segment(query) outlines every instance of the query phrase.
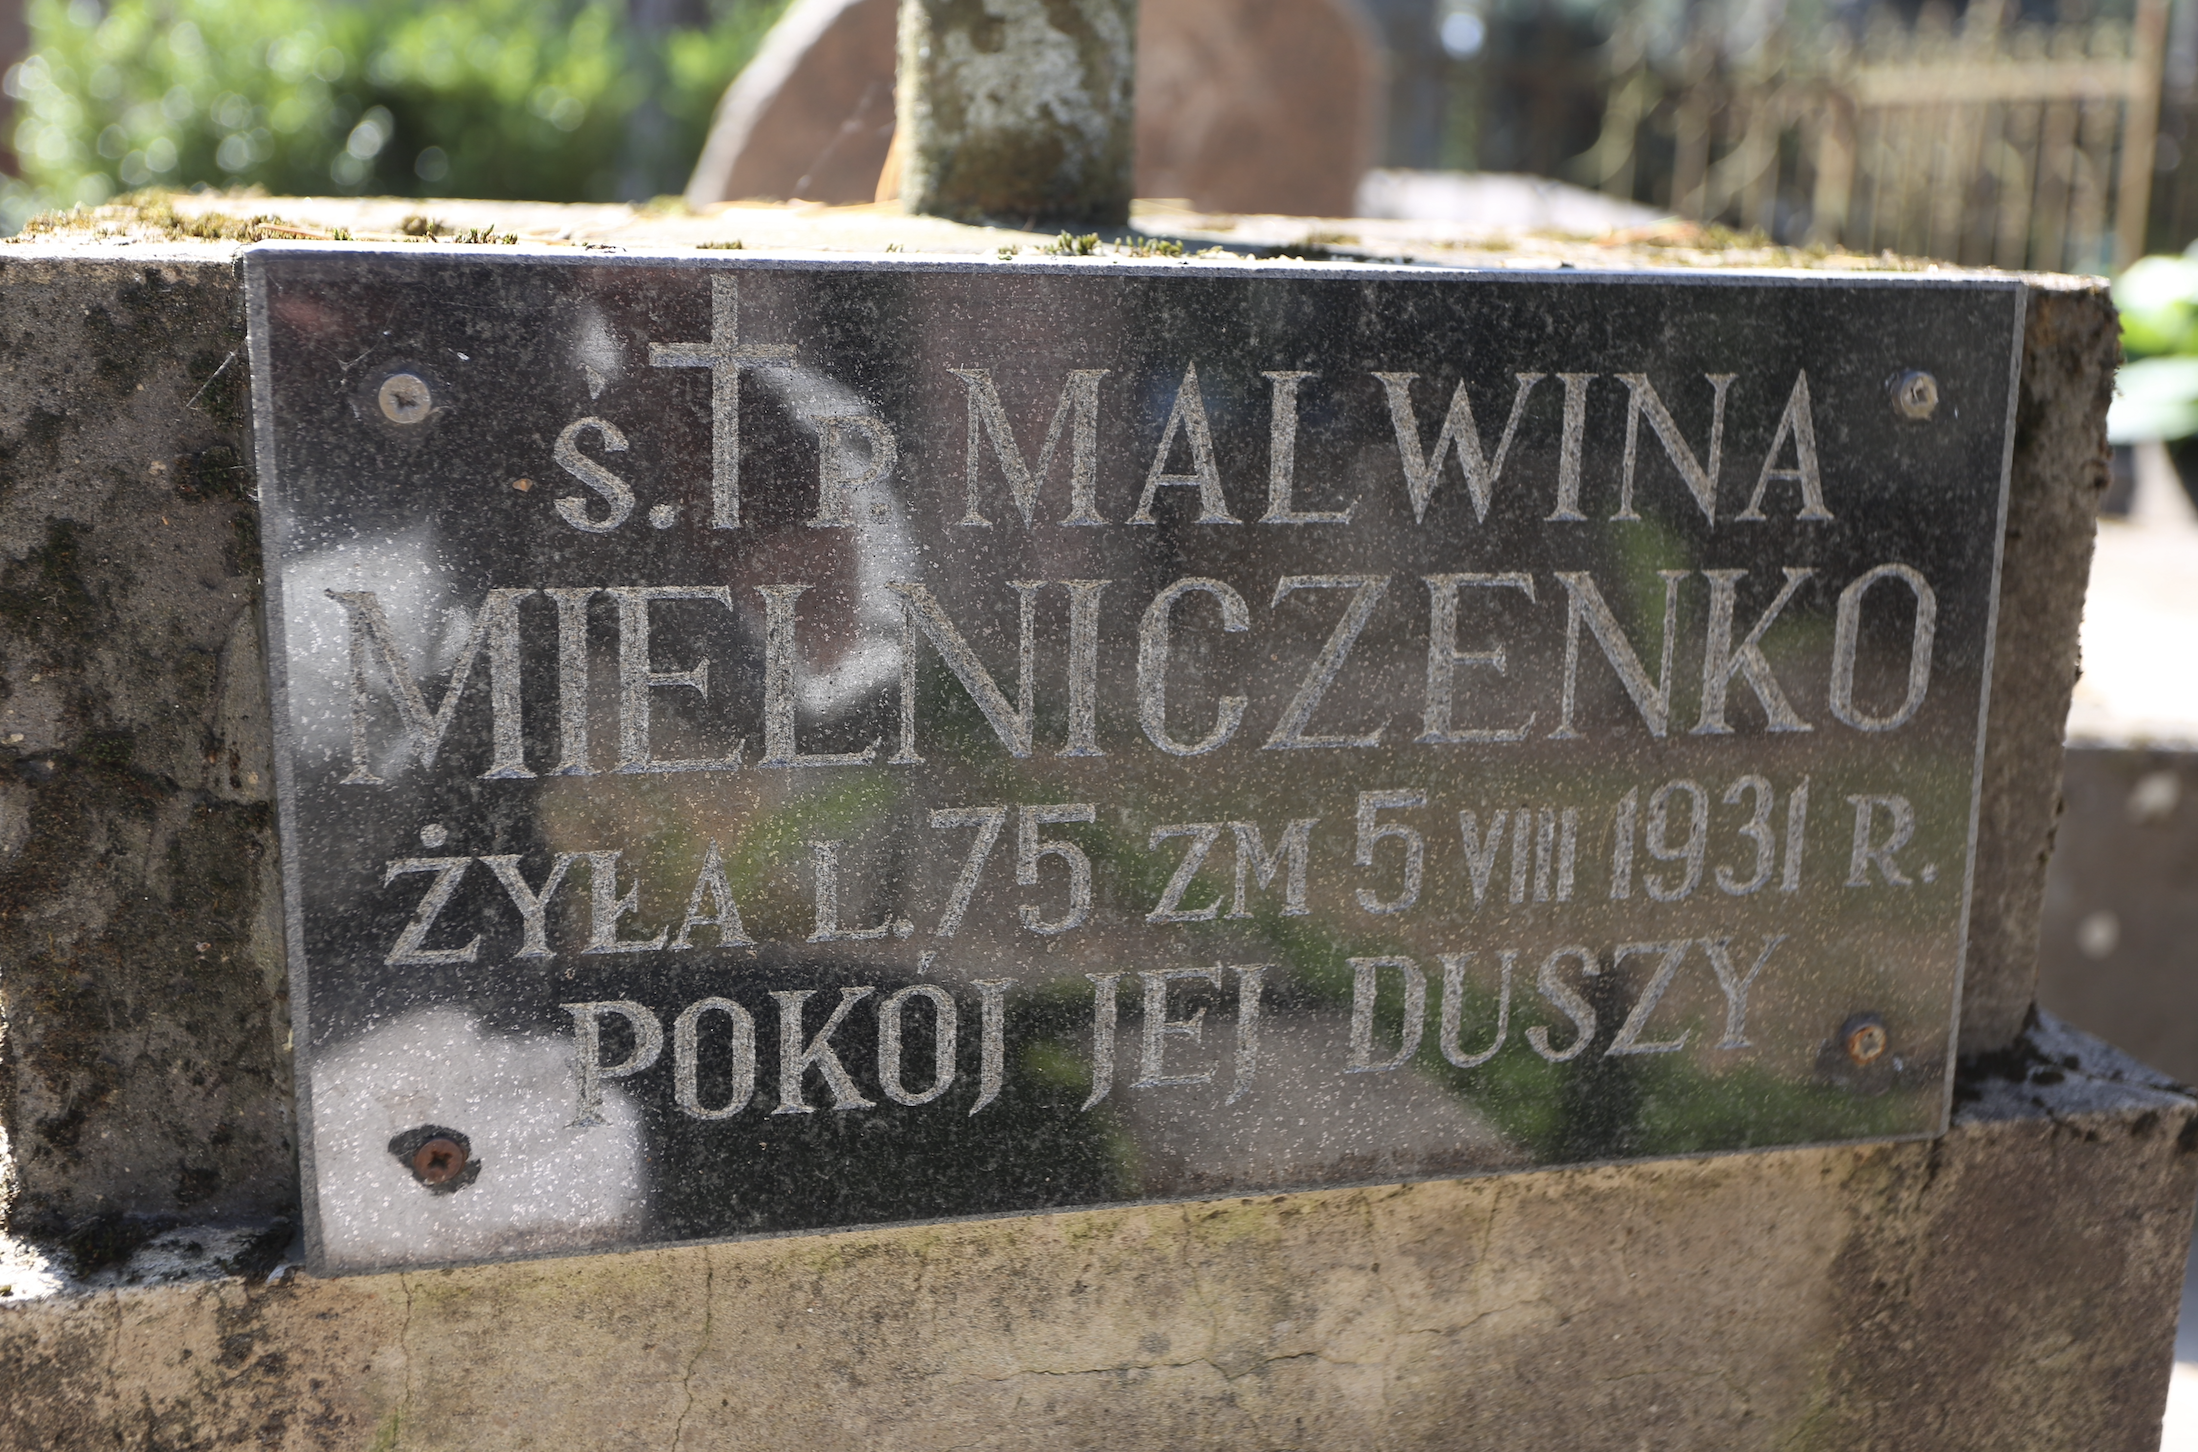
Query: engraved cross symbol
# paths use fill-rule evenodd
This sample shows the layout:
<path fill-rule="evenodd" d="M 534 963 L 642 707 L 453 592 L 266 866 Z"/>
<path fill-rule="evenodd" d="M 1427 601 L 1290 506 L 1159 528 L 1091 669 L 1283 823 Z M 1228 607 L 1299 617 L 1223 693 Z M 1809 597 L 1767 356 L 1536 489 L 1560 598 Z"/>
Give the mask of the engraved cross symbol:
<path fill-rule="evenodd" d="M 712 528 L 728 529 L 740 528 L 739 384 L 741 368 L 784 363 L 794 356 L 792 344 L 739 344 L 737 326 L 738 301 L 737 278 L 721 273 L 712 277 L 712 335 L 708 343 L 650 343 L 650 364 L 655 367 L 698 367 L 712 370 Z"/>

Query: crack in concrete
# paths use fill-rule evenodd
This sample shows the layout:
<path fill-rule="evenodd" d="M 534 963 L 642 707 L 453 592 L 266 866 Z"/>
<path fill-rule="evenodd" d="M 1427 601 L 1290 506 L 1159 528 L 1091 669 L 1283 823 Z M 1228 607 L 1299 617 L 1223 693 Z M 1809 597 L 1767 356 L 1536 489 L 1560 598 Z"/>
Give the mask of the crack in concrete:
<path fill-rule="evenodd" d="M 116 1380 L 122 1379 L 119 1373 L 124 1337 L 125 1325 L 120 1295 L 109 1293 L 108 1303 L 112 1309 L 113 1325 L 110 1361 L 116 1366 L 118 1374 Z"/>
<path fill-rule="evenodd" d="M 400 1273 L 397 1279 L 405 1295 L 405 1307 L 399 1334 L 399 1349 L 404 1361 L 404 1393 L 398 1415 L 398 1424 L 392 1442 L 392 1451 L 401 1444 L 412 1422 L 415 1396 L 414 1359 L 410 1337 L 414 1313 L 413 1287 L 409 1275 Z"/>
<path fill-rule="evenodd" d="M 694 1353 L 690 1358 L 681 1378 L 684 1400 L 675 1423 L 671 1447 L 676 1452 L 681 1448 L 685 1424 L 694 1404 L 692 1378 L 701 1359 L 709 1346 L 714 1316 L 714 1255 L 710 1246 L 704 1244 L 702 1248 L 705 1262 L 704 1321 Z"/>
<path fill-rule="evenodd" d="M 1373 1359 L 1345 1358 L 1321 1349 L 1258 1356 L 1251 1368 L 1234 1374 L 1208 1356 L 1104 1366 L 1061 1369 L 1026 1367 L 998 1376 L 978 1378 L 990 1384 L 1003 1384 L 1027 1377 L 1069 1378 L 1120 1375 L 1131 1372 L 1182 1369 L 1204 1365 L 1210 1367 L 1226 1382 L 1234 1382 L 1260 1368 L 1289 1362 L 1312 1360 L 1331 1366 L 1350 1368 L 1390 1368 L 1396 1360 L 1397 1342 L 1422 1341 L 1460 1334 L 1483 1320 L 1527 1307 L 1547 1304 L 1546 1298 L 1536 1298 L 1482 1312 L 1456 1326 L 1402 1328 L 1392 1332 L 1384 1355 Z M 1697 1377 L 1711 1373 L 1689 1372 Z"/>
<path fill-rule="evenodd" d="M 1374 1259 L 1369 1274 L 1383 1301 L 1387 1324 L 1375 1339 L 1381 1354 L 1371 1361 L 1340 1363 L 1378 1371 L 1377 1398 L 1382 1423 L 1386 1425 L 1390 1416 L 1393 1375 L 1390 1368 L 1390 1358 L 1397 1348 L 1401 1310 L 1395 1290 L 1381 1269 L 1383 1249 L 1379 1203 L 1374 1196 L 1364 1196 L 1358 1201 L 1359 1217 L 1365 1236 L 1365 1243 Z M 1324 1363 L 1330 1360 L 1326 1355 L 1316 1352 Z"/>
<path fill-rule="evenodd" d="M 1693 1381 L 1705 1381 L 1728 1385 L 1725 1375 L 1719 1371 L 1672 1367 L 1668 1368 L 1647 1368 L 1636 1371 L 1591 1376 L 1591 1381 L 1598 1386 L 1648 1378 L 1678 1378 Z"/>
<path fill-rule="evenodd" d="M 986 1383 L 1000 1385 L 1031 1377 L 1066 1378 L 1110 1377 L 1141 1371 L 1173 1370 L 1206 1366 L 1213 1370 L 1226 1382 L 1233 1382 L 1251 1373 L 1250 1369 L 1233 1375 L 1210 1358 L 1202 1356 L 1178 1360 L 1067 1369 L 1026 1367 L 998 1376 L 978 1378 Z M 1314 1350 L 1265 1356 L 1258 1359 L 1256 1366 L 1265 1366 L 1285 1362 L 1313 1359 L 1335 1365 L 1356 1366 L 1363 1363 L 1335 1361 L 1322 1351 Z"/>
<path fill-rule="evenodd" d="M 1394 1334 L 1399 1337 L 1442 1337 L 1462 1334 L 1493 1318 L 1533 1307 L 1549 1308 L 1552 1304 L 1546 1296 L 1534 1296 L 1520 1301 L 1480 1311 L 1460 1322 L 1443 1325 L 1412 1325 L 1399 1328 Z"/>
<path fill-rule="evenodd" d="M 1219 1344 L 1222 1332 L 1221 1309 L 1210 1292 L 1198 1260 L 1196 1215 L 1189 1206 L 1178 1215 L 1178 1256 L 1188 1287 L 1185 1297 L 1201 1310 L 1205 1324 L 1205 1345 L 1208 1355 Z M 1208 1357 L 1202 1356 L 1192 1361 L 1206 1361 Z"/>
<path fill-rule="evenodd" d="M 1503 1206 L 1504 1186 L 1499 1179 L 1492 1188 L 1475 1263 L 1475 1280 L 1486 1286 L 1492 1277 L 1491 1267 L 1491 1252 Z"/>

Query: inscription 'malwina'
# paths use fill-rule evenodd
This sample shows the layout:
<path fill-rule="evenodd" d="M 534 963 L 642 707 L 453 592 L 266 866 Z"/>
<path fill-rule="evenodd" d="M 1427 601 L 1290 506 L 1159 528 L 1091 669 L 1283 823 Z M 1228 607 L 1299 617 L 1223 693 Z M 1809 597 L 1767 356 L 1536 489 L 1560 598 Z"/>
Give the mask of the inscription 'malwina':
<path fill-rule="evenodd" d="M 1622 736 L 1722 740 L 1833 729 L 1880 737 L 1913 723 L 1931 691 L 1939 597 L 1923 571 L 1900 559 L 1830 570 L 1805 558 L 1814 526 L 1832 522 L 1808 373 L 1772 381 L 1771 443 L 1736 514 L 1720 496 L 1735 371 L 1680 379 L 1528 367 L 1481 404 L 1457 382 L 1430 443 L 1421 411 L 1437 398 L 1417 372 L 1262 370 L 1269 424 L 1261 499 L 1226 482 L 1197 361 L 1185 360 L 1132 509 L 1101 499 L 1098 465 L 1110 368 L 1067 368 L 1034 458 L 1018 436 L 993 367 L 946 367 L 966 401 L 960 495 L 937 525 L 949 530 L 1150 528 L 1166 509 L 1186 527 L 1367 528 L 1367 499 L 1317 498 L 1297 472 L 1303 403 L 1317 389 L 1359 399 L 1395 443 L 1393 483 L 1417 530 L 1468 507 L 1475 529 L 1507 511 L 1554 531 L 1643 525 L 1643 453 L 1660 454 L 1682 491 L 1658 503 L 1712 531 L 1790 521 L 1791 563 L 1654 571 L 1654 587 L 1594 569 L 1312 573 L 1217 569 L 1152 586 L 1114 578 L 996 579 L 942 600 L 922 578 L 880 578 L 834 607 L 856 620 L 897 622 L 897 724 L 858 750 L 804 750 L 796 705 L 813 693 L 797 641 L 821 580 L 492 587 L 465 608 L 470 625 L 433 703 L 404 645 L 428 622 L 394 622 L 376 590 L 328 590 L 349 624 L 350 788 L 444 763 L 480 780 L 761 771 L 886 771 L 923 765 L 931 736 L 919 669 L 935 658 L 985 725 L 974 745 L 1017 759 L 1400 748 L 1406 753 Z M 1724 901 L 1805 892 L 1810 879 L 1810 778 L 1734 767 L 1632 784 L 1594 799 L 1449 800 L 1408 785 L 1305 793 L 1291 817 L 1189 821 L 1123 817 L 1115 867 L 1141 843 L 1155 888 L 1130 914 L 1147 929 L 1316 912 L 1313 863 L 1336 900 L 1316 907 L 1367 924 L 1495 905 Z M 1602 1056 L 1677 1053 L 1695 1032 L 1657 1027 L 1657 1007 L 1680 974 L 1707 974 L 1726 1008 L 1711 1054 L 1746 1050 L 1749 991 L 1798 952 L 1785 933 L 1728 932 L 1587 944 L 1561 933 L 1434 954 L 1343 957 L 1352 1010 L 1335 1047 L 1337 1073 L 1393 1073 L 1433 1041 L 1449 1065 L 1476 1068 L 1507 1049 L 1559 1064 L 1577 1060 L 1620 1013 Z M 720 1120 L 758 1103 L 758 1016 L 777 1023 L 773 1112 L 874 1107 L 835 1046 L 849 1020 L 875 1015 L 876 1093 L 901 1106 L 933 1105 L 954 1085 L 965 1010 L 976 1015 L 976 1115 L 1002 1093 L 1011 977 L 890 991 L 860 984 L 653 1006 L 625 997 L 571 1002 L 580 1124 L 600 1123 L 605 1083 L 650 1071 L 670 1044 L 672 1099 L 685 1116 Z M 388 965 L 459 965 L 756 948 L 725 866 L 730 843 L 711 838 L 691 878 L 641 881 L 630 841 L 552 852 L 400 857 L 382 865 L 381 886 L 420 894 L 385 955 Z M 814 906 L 806 944 L 953 940 L 969 927 L 1052 940 L 1092 930 L 1094 801 L 963 802 L 925 807 L 919 826 L 967 838 L 944 900 L 877 910 L 859 843 L 818 836 L 783 867 L 806 875 Z M 1122 1090 L 1207 1089 L 1232 1105 L 1257 1090 L 1268 964 L 1218 963 L 1092 973 L 1089 1110 Z M 707 529 L 743 530 L 740 380 L 746 370 L 793 366 L 794 347 L 740 341 L 736 280 L 718 276 L 709 341 L 650 344 L 653 366 L 709 371 L 712 433 Z M 1918 842 L 1918 810 L 1900 791 L 1847 792 L 1823 885 L 1878 894 L 1936 882 L 1951 842 Z M 816 415 L 815 529 L 846 528 L 888 512 L 882 493 L 905 450 L 892 425 L 869 412 Z M 602 536 L 629 527 L 641 496 L 609 460 L 629 451 L 630 430 L 591 414 L 563 427 L 550 460 L 588 492 L 549 499 L 551 527 Z M 1415 712 L 1375 714 L 1354 673 L 1366 634 L 1426 640 Z M 693 755 L 663 755 L 654 717 L 664 691 L 715 703 L 718 738 Z M 749 612 L 762 619 L 763 669 L 745 694 L 698 641 Z M 1205 1037 L 1207 1006 L 1176 1016 L 1197 988 L 1234 1006 L 1227 1068 L 1183 1066 Z M 1238 678 L 1206 661 L 1215 636 L 1247 636 L 1251 659 L 1302 659 L 1287 682 Z M 590 740 L 591 662 L 600 643 L 615 660 L 615 740 Z M 1515 446 L 1526 423 L 1555 416 L 1555 470 L 1522 480 Z M 554 731 L 526 731 L 527 663 L 554 659 Z M 1764 641 L 1803 597 L 1831 604 L 1829 630 L 1787 632 L 1775 670 Z M 1607 461 L 1587 457 L 1589 407 L 1624 407 L 1623 448 Z M 1101 722 L 1101 659 L 1134 661 L 1135 700 Z M 1142 1018 L 1133 1064 L 1117 1064 L 1118 997 L 1133 979 Z M 1706 392 L 1709 423 L 1697 449 L 1666 403 L 1682 387 Z M 1906 654 L 1856 677 L 1866 628 L 1891 625 Z M 1558 1018 L 1511 1032 L 1517 974 Z M 489 907 L 455 930 L 444 915 L 483 882 Z M 1511 667 L 1523 655 L 1562 661 L 1550 680 L 1522 683 Z M 1586 710 L 1582 679 L 1624 695 L 1615 715 Z M 1057 701 L 1041 697 L 1040 657 L 1066 662 Z M 1591 521 L 1590 493 L 1614 475 L 1615 509 Z M 615 614 L 614 639 L 595 639 L 591 603 Z M 1631 1001 L 1586 986 L 1626 971 Z M 679 522 L 668 501 L 642 512 L 657 530 Z M 1012 659 L 987 659 L 976 643 L 1013 638 Z M 698 1064 L 708 1045 L 715 1088 L 705 1103 Z M 1020 895 L 979 890 L 1010 870 Z M 616 1022 L 623 1056 L 606 1057 L 604 1028 Z M 1169 700 L 1194 678 L 1201 707 Z M 486 711 L 459 712 L 478 680 Z"/>
<path fill-rule="evenodd" d="M 950 367 L 966 391 L 966 509 L 956 524 L 991 528 L 980 499 L 983 457 L 989 452 L 1026 527 L 1037 525 L 1039 496 L 1068 430 L 1068 509 L 1060 525 L 1105 526 L 1096 496 L 1101 384 L 1111 369 L 1068 369 L 1034 465 L 1018 440 L 989 367 Z M 1521 422 L 1551 373 L 1520 371 L 1494 451 L 1487 450 L 1466 383 L 1456 383 L 1432 446 L 1428 448 L 1413 395 L 1417 373 L 1370 370 L 1386 406 L 1415 523 L 1423 523 L 1454 456 L 1479 523 L 1486 521 Z M 746 369 L 792 366 L 793 347 L 739 342 L 737 278 L 713 278 L 713 336 L 708 343 L 651 343 L 650 358 L 655 367 L 708 368 L 712 379 L 711 529 L 741 529 L 741 373 Z M 1644 420 L 1705 520 L 1716 524 L 1729 391 L 1739 374 L 1704 374 L 1713 399 L 1706 453 L 1696 453 L 1648 374 L 1619 372 L 1606 378 L 1625 389 L 1626 426 L 1615 521 L 1639 522 L 1634 500 Z M 1186 363 L 1133 512 L 1119 523 L 1152 527 L 1161 490 L 1197 491 L 1197 524 L 1241 525 L 1223 481 L 1196 360 Z M 898 459 L 896 436 L 884 420 L 865 414 L 819 414 L 817 509 L 807 522 L 820 529 L 853 525 L 855 494 L 884 481 Z M 1796 519 L 1828 522 L 1807 373 L 1796 371 L 1740 521 L 1763 522 L 1773 485 L 1792 485 L 1797 496 Z M 1301 510 L 1294 498 L 1301 395 L 1312 371 L 1265 371 L 1271 407 L 1266 505 L 1258 523 L 1280 525 L 1349 525 L 1358 507 Z M 598 496 L 606 513 L 592 516 L 585 495 L 556 500 L 557 513 L 573 527 L 592 532 L 615 531 L 631 516 L 635 499 L 628 483 L 578 449 L 592 431 L 609 453 L 626 451 L 626 435 L 612 422 L 590 416 L 570 423 L 557 441 L 557 464 Z M 1583 453 L 1590 390 L 1602 374 L 1560 371 L 1562 432 L 1549 523 L 1583 523 Z M 1189 451 L 1190 472 L 1169 472 L 1180 442 Z M 668 527 L 671 517 L 652 514 L 651 523 Z"/>

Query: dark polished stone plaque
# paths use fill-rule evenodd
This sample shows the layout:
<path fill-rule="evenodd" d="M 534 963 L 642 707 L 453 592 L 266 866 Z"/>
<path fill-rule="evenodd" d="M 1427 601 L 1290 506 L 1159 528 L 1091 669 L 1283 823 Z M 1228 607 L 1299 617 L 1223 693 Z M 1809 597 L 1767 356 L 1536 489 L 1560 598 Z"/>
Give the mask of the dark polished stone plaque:
<path fill-rule="evenodd" d="M 967 264 L 635 256 L 423 246 L 394 249 L 270 246 L 246 254 L 298 1075 L 313 1263 L 344 1271 L 762 1233 L 1936 1133 L 1946 1124 L 2023 297 L 2019 284 L 1759 275 L 1489 273 L 1243 262 Z"/>

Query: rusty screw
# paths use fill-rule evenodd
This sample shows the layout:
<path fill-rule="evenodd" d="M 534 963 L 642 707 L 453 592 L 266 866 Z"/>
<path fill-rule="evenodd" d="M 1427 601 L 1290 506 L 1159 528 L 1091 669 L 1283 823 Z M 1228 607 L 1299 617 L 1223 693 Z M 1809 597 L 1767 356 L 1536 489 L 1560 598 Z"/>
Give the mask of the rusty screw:
<path fill-rule="evenodd" d="M 432 410 L 432 395 L 426 383 L 416 375 L 409 373 L 396 373 L 383 382 L 378 393 L 379 406 L 388 420 L 401 425 L 412 425 L 425 420 Z"/>
<path fill-rule="evenodd" d="M 1842 1027 L 1842 1039 L 1846 1053 L 1857 1066 L 1869 1066 L 1884 1054 L 1889 1044 L 1889 1038 L 1884 1022 L 1877 1015 L 1865 1013 L 1853 1016 Z"/>
<path fill-rule="evenodd" d="M 411 1163 L 416 1177 L 423 1183 L 431 1185 L 446 1183 L 454 1179 L 464 1171 L 468 1158 L 467 1150 L 451 1138 L 437 1138 L 426 1141 L 414 1154 Z"/>
<path fill-rule="evenodd" d="M 1915 421 L 1927 420 L 1932 416 L 1939 402 L 1939 391 L 1935 378 L 1930 373 L 1918 370 L 1911 370 L 1901 374 L 1895 382 L 1893 392 L 1895 407 L 1902 416 Z"/>

